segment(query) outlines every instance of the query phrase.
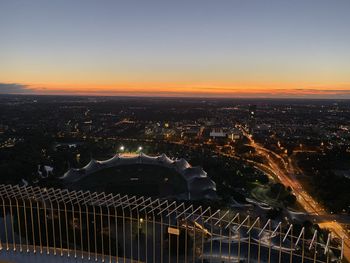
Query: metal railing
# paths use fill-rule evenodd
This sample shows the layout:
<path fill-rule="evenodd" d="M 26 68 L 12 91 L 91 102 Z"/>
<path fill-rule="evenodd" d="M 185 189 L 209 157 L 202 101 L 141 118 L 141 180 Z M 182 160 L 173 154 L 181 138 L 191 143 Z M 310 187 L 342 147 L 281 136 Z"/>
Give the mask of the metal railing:
<path fill-rule="evenodd" d="M 0 185 L 0 247 L 2 255 L 14 251 L 66 257 L 74 257 L 89 260 L 126 263 L 131 261 L 156 263 L 203 262 L 340 262 L 343 257 L 343 241 L 334 242 L 331 233 L 326 236 L 316 230 L 312 233 L 307 233 L 307 229 L 268 220 L 264 222 L 259 218 L 243 217 L 238 213 L 207 208 L 188 206 L 182 203 L 144 197 L 127 196 L 56 189 L 51 188 L 27 187 Z M 307 234 L 312 235 L 306 239 Z"/>

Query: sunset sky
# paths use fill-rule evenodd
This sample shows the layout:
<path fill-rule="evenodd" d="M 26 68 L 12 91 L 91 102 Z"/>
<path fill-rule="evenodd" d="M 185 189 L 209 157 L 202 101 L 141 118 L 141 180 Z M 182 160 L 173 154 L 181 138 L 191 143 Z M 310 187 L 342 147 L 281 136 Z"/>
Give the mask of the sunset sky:
<path fill-rule="evenodd" d="M 110 95 L 151 96 L 245 97 L 350 98 L 350 0 L 345 0 L 274 0 L 171 0 L 94 0 L 22 0 L 0 0 L 0 93 Z"/>

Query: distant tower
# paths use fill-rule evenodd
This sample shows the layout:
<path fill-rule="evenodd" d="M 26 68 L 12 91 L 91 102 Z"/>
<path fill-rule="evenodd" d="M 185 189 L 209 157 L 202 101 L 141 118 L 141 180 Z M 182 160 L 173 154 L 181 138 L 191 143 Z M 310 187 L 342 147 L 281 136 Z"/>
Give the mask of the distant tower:
<path fill-rule="evenodd" d="M 256 122 L 256 114 L 257 106 L 255 105 L 251 105 L 249 106 L 248 121 L 248 125 L 250 132 L 253 132 L 254 128 L 255 130 Z"/>

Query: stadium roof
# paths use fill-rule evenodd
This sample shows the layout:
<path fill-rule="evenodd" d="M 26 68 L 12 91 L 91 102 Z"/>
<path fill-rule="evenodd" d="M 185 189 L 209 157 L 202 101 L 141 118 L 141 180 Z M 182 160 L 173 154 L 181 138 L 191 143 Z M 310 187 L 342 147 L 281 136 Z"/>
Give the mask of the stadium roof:
<path fill-rule="evenodd" d="M 70 182 L 76 182 L 85 177 L 101 170 L 108 168 L 128 165 L 139 164 L 159 166 L 174 170 L 181 175 L 184 180 L 186 181 L 189 194 L 187 198 L 192 200 L 201 199 L 216 199 L 216 184 L 208 177 L 206 172 L 200 166 L 192 167 L 184 158 L 173 160 L 164 154 L 157 156 L 151 156 L 141 153 L 139 155 L 127 156 L 121 154 L 117 154 L 111 158 L 107 160 L 100 161 L 92 159 L 88 164 L 81 168 L 76 169 L 74 168 L 69 169 L 60 179 Z"/>

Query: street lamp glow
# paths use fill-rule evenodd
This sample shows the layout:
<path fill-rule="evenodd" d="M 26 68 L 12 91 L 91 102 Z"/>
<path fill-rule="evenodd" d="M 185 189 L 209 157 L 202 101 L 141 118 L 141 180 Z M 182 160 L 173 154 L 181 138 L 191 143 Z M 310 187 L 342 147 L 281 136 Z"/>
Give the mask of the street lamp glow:
<path fill-rule="evenodd" d="M 142 151 L 143 148 L 141 147 L 143 146 L 139 146 L 138 149 L 138 151 Z"/>
<path fill-rule="evenodd" d="M 125 147 L 124 146 L 120 146 L 120 151 L 124 151 Z"/>

